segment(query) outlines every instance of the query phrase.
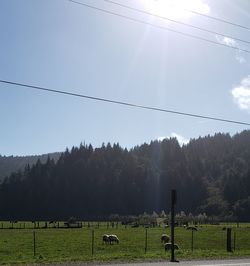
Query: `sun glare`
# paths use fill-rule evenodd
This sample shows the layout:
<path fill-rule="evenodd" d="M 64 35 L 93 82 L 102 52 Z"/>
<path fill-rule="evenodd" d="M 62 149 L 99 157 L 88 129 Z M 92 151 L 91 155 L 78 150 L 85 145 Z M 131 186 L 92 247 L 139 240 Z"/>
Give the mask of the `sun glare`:
<path fill-rule="evenodd" d="M 185 9 L 187 9 L 191 10 L 205 14 L 208 14 L 210 10 L 209 6 L 206 4 L 201 0 L 141 0 L 143 4 L 144 7 L 149 11 L 157 15 L 166 17 L 174 19 L 182 19 L 182 18 L 186 19 L 191 18 L 194 14 L 191 13 L 186 11 Z"/>

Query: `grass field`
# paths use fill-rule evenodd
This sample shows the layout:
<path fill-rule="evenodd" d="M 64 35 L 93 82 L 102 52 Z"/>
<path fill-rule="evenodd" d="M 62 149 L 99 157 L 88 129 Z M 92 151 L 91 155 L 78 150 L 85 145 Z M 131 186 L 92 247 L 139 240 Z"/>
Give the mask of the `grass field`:
<path fill-rule="evenodd" d="M 165 229 L 161 227 L 151 228 L 147 229 L 147 248 L 146 245 L 146 231 L 143 227 L 133 228 L 119 224 L 118 227 L 107 227 L 107 223 L 101 223 L 98 227 L 96 223 L 91 223 L 89 228 L 86 223 L 83 228 L 75 229 L 62 229 L 58 228 L 36 229 L 32 229 L 33 224 L 29 223 L 25 223 L 25 229 L 23 223 L 18 223 L 13 225 L 13 230 L 10 223 L 5 222 L 0 225 L 0 264 L 37 263 L 72 261 L 126 261 L 152 259 L 158 260 L 165 259 L 169 259 L 171 253 L 165 253 L 164 248 L 160 241 L 161 234 L 166 233 L 170 235 L 170 228 Z M 176 257 L 180 259 L 203 258 L 237 257 L 250 256 L 250 224 L 241 224 L 239 228 L 235 225 L 205 225 L 198 227 L 198 231 L 194 233 L 194 251 L 191 250 L 191 232 L 181 227 L 176 227 L 176 242 L 179 246 L 181 250 L 176 251 Z M 231 253 L 226 252 L 226 231 L 221 230 L 225 226 L 229 226 L 233 227 L 233 236 L 236 235 L 235 247 L 235 251 Z M 102 234 L 116 234 L 120 240 L 120 244 L 108 245 L 102 243 Z M 34 248 L 34 233 L 35 231 L 35 251 Z M 94 230 L 94 237 L 92 243 L 92 236 Z M 40 225 L 42 228 L 43 224 L 41 221 Z"/>

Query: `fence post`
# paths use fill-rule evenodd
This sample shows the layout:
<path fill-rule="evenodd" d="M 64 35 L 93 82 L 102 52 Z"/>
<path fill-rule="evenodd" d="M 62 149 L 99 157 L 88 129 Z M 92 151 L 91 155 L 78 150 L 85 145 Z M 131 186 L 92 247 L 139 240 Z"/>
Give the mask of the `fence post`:
<path fill-rule="evenodd" d="M 34 230 L 33 232 L 33 252 L 34 258 L 36 255 L 36 234 Z"/>
<path fill-rule="evenodd" d="M 91 248 L 92 255 L 93 257 L 94 251 L 94 230 L 92 230 L 92 250 Z"/>
<path fill-rule="evenodd" d="M 236 249 L 236 232 L 234 232 L 234 252 Z"/>
<path fill-rule="evenodd" d="M 145 230 L 145 253 L 147 253 L 147 246 L 148 238 L 147 227 Z"/>
<path fill-rule="evenodd" d="M 227 250 L 228 252 L 232 252 L 231 239 L 231 235 L 232 229 L 231 228 L 227 228 Z"/>
<path fill-rule="evenodd" d="M 193 253 L 193 249 L 194 237 L 194 230 L 190 230 L 192 231 L 192 235 L 191 248 L 191 249 Z"/>

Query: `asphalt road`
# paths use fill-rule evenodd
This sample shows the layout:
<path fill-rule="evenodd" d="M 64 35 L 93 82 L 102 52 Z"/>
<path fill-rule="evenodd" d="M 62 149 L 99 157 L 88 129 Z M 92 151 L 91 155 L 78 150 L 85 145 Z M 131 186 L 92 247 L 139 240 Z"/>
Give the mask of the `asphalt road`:
<path fill-rule="evenodd" d="M 114 265 L 123 266 L 176 266 L 226 266 L 250 266 L 250 259 L 238 259 L 236 260 L 216 260 L 196 261 L 182 261 L 178 263 L 172 263 L 168 261 L 162 262 L 151 262 L 133 263 L 129 263 L 113 264 L 115 263 L 109 264 L 104 264 L 98 263 L 100 264 L 90 263 L 75 263 L 63 264 L 55 265 L 57 264 L 49 265 L 46 266 L 97 266 L 116 266 Z"/>
<path fill-rule="evenodd" d="M 175 266 L 173 265 L 180 266 L 250 266 L 250 259 L 244 259 L 242 260 L 224 260 L 196 261 L 190 261 L 175 263 L 167 262 L 169 261 L 164 262 L 160 262 L 144 263 L 137 263 L 123 264 L 119 266 Z M 109 265 L 101 265 L 104 266 L 111 266 Z"/>

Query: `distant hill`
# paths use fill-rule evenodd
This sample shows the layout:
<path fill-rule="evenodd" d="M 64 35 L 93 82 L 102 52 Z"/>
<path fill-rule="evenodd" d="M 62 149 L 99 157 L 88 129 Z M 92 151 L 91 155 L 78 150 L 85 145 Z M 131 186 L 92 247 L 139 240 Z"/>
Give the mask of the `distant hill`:
<path fill-rule="evenodd" d="M 40 159 L 41 163 L 45 163 L 47 161 L 48 157 L 48 156 L 56 162 L 59 158 L 61 154 L 60 152 L 57 152 L 53 153 L 40 155 L 26 156 L 1 156 L 0 154 L 0 183 L 2 182 L 4 178 L 8 176 L 13 172 L 15 172 L 19 170 L 23 171 L 25 167 L 28 163 L 31 167 L 33 165 L 38 161 L 36 160 Z"/>

